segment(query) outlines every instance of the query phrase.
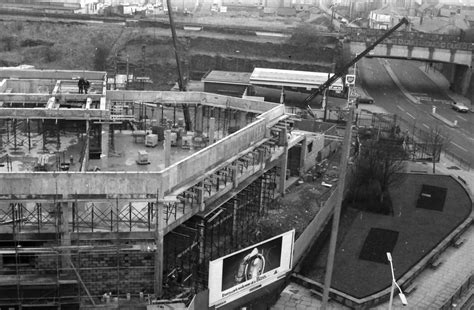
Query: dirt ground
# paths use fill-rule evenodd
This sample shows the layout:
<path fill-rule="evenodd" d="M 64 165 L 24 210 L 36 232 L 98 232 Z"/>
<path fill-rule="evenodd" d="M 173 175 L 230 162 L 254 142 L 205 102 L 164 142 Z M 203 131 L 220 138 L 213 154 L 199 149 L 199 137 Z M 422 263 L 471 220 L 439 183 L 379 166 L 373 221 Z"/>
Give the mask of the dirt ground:
<path fill-rule="evenodd" d="M 125 74 L 128 62 L 129 73 L 138 76 L 150 76 L 154 83 L 145 85 L 147 90 L 170 90 L 178 78 L 175 55 L 169 29 L 152 27 L 141 28 L 105 23 L 104 24 L 57 21 L 42 19 L 0 16 L 0 66 L 33 65 L 37 69 L 92 70 L 105 70 L 112 74 L 117 66 L 118 74 Z M 197 66 L 209 69 L 226 70 L 234 69 L 232 62 L 273 59 L 273 66 L 284 62 L 303 63 L 332 66 L 334 52 L 332 44 L 302 45 L 285 38 L 270 38 L 224 33 L 209 32 L 189 33 L 178 29 L 178 48 L 186 76 Z M 202 19 L 208 23 L 220 25 L 224 23 L 238 25 L 264 26 L 268 30 L 297 27 L 303 24 L 313 25 L 317 15 L 312 19 L 296 17 L 291 19 L 251 16 L 244 16 L 234 11 L 227 16 L 198 15 L 192 19 L 198 22 Z M 213 61 L 199 58 L 196 61 L 196 54 L 218 59 Z M 223 64 L 219 59 L 231 59 Z M 230 63 L 229 69 L 225 68 L 226 63 Z"/>
<path fill-rule="evenodd" d="M 320 165 L 320 168 L 316 167 L 311 169 L 291 187 L 287 191 L 284 196 L 280 196 L 275 202 L 272 208 L 267 209 L 267 215 L 262 218 L 259 223 L 262 240 L 290 230 L 295 228 L 296 238 L 301 234 L 314 217 L 319 211 L 321 206 L 327 200 L 335 187 L 327 187 L 322 185 L 322 182 L 333 185 L 337 184 L 339 169 L 339 153 L 333 154 Z"/>

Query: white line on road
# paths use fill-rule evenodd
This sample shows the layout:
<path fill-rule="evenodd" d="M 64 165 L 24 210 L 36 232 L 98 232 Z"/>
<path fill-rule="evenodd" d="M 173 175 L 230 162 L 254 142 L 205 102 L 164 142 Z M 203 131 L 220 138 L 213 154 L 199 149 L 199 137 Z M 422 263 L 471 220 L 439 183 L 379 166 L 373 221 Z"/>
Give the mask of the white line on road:
<path fill-rule="evenodd" d="M 461 116 L 456 116 L 459 118 L 465 121 L 467 121 L 467 119 Z"/>
<path fill-rule="evenodd" d="M 405 112 L 405 111 L 401 106 L 397 105 L 397 106 L 401 111 Z"/>
<path fill-rule="evenodd" d="M 422 125 L 427 128 L 429 129 L 429 126 L 423 123 Z"/>
<path fill-rule="evenodd" d="M 413 119 L 415 119 L 415 117 L 409 113 L 407 111 L 406 114 Z"/>
<path fill-rule="evenodd" d="M 468 150 L 466 149 L 454 142 L 451 142 L 452 144 L 461 149 L 465 151 L 466 152 L 468 152 Z"/>

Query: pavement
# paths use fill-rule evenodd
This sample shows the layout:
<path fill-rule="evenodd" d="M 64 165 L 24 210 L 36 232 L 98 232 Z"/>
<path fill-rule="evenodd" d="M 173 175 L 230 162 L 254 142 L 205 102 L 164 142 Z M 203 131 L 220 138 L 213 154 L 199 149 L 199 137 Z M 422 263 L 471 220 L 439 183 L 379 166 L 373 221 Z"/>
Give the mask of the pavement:
<path fill-rule="evenodd" d="M 395 297 L 393 303 L 393 309 L 439 309 L 448 302 L 455 295 L 458 290 L 474 272 L 474 225 L 471 225 L 462 236 L 466 242 L 459 248 L 449 247 L 439 256 L 443 263 L 436 269 L 426 269 L 413 281 L 417 288 L 408 297 L 408 306 L 404 307 L 399 298 Z M 320 309 L 322 305 L 320 298 L 313 295 L 309 290 L 291 281 L 281 293 L 279 300 L 270 308 L 275 310 L 306 309 Z M 452 175 L 456 178 L 460 177 L 466 184 L 466 188 L 470 193 L 472 200 L 474 191 L 474 173 L 457 168 L 456 164 L 441 156 L 440 162 L 436 166 L 436 173 Z M 431 68 L 429 71 L 419 68 L 440 87 L 446 90 L 446 94 L 452 99 L 464 103 L 467 107 L 471 106 L 470 100 L 449 90 L 449 83 L 441 73 Z M 451 308 L 474 309 L 474 285 L 459 298 L 452 301 Z M 409 170 L 424 171 L 432 174 L 432 168 L 430 164 L 416 163 L 409 163 Z M 333 301 L 329 301 L 326 309 L 351 309 Z M 388 309 L 389 305 L 387 301 L 372 309 Z M 394 80 L 397 85 L 401 86 L 398 80 Z M 406 92 L 407 97 L 412 96 Z"/>

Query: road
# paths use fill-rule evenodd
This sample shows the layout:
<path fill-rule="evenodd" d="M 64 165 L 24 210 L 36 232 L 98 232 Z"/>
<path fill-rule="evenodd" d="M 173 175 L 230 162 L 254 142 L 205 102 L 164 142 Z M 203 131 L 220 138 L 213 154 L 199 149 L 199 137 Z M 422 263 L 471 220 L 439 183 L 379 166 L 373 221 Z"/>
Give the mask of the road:
<path fill-rule="evenodd" d="M 473 136 L 474 128 L 474 113 L 460 113 L 455 111 L 446 103 L 449 98 L 419 68 L 420 63 L 402 60 L 386 60 L 375 58 L 363 58 L 358 65 L 358 72 L 362 85 L 375 100 L 376 105 L 384 109 L 388 113 L 396 114 L 409 123 L 411 128 L 401 128 L 405 130 L 412 130 L 414 125 L 427 131 L 437 127 L 441 129 L 451 141 L 448 147 L 449 151 L 462 158 L 474 166 L 474 140 Z M 418 104 L 414 103 L 407 98 L 392 79 L 384 66 L 384 61 L 390 66 L 399 79 L 405 89 L 416 95 L 426 94 L 427 100 L 423 100 Z M 455 128 L 450 127 L 431 115 L 433 105 L 437 108 L 437 113 L 451 121 L 457 120 L 459 126 Z"/>

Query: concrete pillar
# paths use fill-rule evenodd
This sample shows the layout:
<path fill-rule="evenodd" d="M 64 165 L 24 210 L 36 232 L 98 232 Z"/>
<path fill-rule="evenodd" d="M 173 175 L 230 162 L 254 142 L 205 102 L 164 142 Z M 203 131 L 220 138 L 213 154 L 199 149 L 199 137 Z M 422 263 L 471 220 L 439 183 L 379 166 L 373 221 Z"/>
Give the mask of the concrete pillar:
<path fill-rule="evenodd" d="M 463 95 L 466 95 L 468 91 L 471 82 L 472 70 L 468 66 L 460 65 L 455 65 L 454 76 L 453 80 L 454 82 L 455 88 L 454 90 L 459 93 Z"/>
<path fill-rule="evenodd" d="M 284 196 L 286 181 L 287 171 L 286 173 L 287 168 L 288 156 L 288 149 L 287 132 L 286 128 L 283 128 L 280 133 L 280 134 L 284 136 L 285 143 L 284 144 L 284 149 L 283 153 L 281 157 L 280 170 L 280 192 L 282 196 Z"/>
<path fill-rule="evenodd" d="M 171 146 L 171 130 L 165 130 L 164 133 L 164 148 L 165 168 L 169 167 L 170 165 L 170 160 L 171 154 L 170 156 Z"/>
<path fill-rule="evenodd" d="M 239 128 L 244 128 L 246 126 L 246 122 L 247 112 L 241 111 L 239 111 L 238 114 L 238 120 L 237 120 Z"/>
<path fill-rule="evenodd" d="M 233 174 L 233 188 L 237 188 L 238 184 L 238 166 L 237 164 L 233 164 L 232 166 Z"/>
<path fill-rule="evenodd" d="M 203 107 L 202 105 L 198 105 L 197 107 L 196 105 L 196 112 L 195 131 L 198 133 L 202 133 L 203 131 Z"/>
<path fill-rule="evenodd" d="M 67 202 L 60 202 L 61 213 L 60 211 L 61 221 L 60 229 L 61 235 L 61 246 L 71 246 L 71 240 L 69 228 L 69 215 L 71 207 L 71 203 Z M 70 267 L 70 250 L 63 250 L 61 257 L 61 268 L 64 270 L 68 270 Z"/>
<path fill-rule="evenodd" d="M 393 46 L 393 44 L 389 43 L 386 44 L 386 50 L 387 48 L 386 53 L 386 55 L 389 56 L 391 55 L 391 50 Z"/>
<path fill-rule="evenodd" d="M 416 16 L 415 4 L 415 0 L 410 0 L 409 13 L 408 15 L 411 16 Z"/>
<path fill-rule="evenodd" d="M 215 118 L 213 117 L 211 117 L 209 121 L 209 130 L 208 134 L 209 140 L 209 144 L 213 144 L 214 143 L 215 131 Z"/>
<path fill-rule="evenodd" d="M 108 157 L 109 151 L 109 135 L 110 125 L 105 123 L 101 125 L 101 157 Z"/>
<path fill-rule="evenodd" d="M 205 222 L 203 218 L 199 224 L 198 223 L 199 239 L 199 264 L 201 264 L 204 262 L 205 258 Z"/>
<path fill-rule="evenodd" d="M 233 199 L 233 213 L 232 230 L 232 236 L 235 241 L 238 231 L 237 218 L 238 211 L 238 199 Z"/>
<path fill-rule="evenodd" d="M 204 211 L 205 210 L 204 195 L 205 188 L 204 186 L 204 182 L 200 182 L 200 186 L 199 201 L 199 205 L 200 211 Z"/>
<path fill-rule="evenodd" d="M 307 155 L 307 146 L 308 144 L 307 137 L 305 137 L 302 142 L 301 153 L 300 158 L 299 169 L 299 173 L 300 177 L 304 175 L 305 169 L 305 159 Z"/>
<path fill-rule="evenodd" d="M 408 51 L 407 55 L 407 59 L 411 59 L 413 53 L 414 47 L 415 46 L 407 46 L 407 51 Z"/>
<path fill-rule="evenodd" d="M 161 298 L 163 293 L 163 289 L 162 285 L 163 279 L 163 254 L 164 248 L 163 244 L 164 236 L 164 228 L 163 203 L 163 195 L 161 191 L 158 194 L 155 212 L 155 241 L 156 249 L 155 253 L 154 272 L 154 293 L 157 298 Z"/>

